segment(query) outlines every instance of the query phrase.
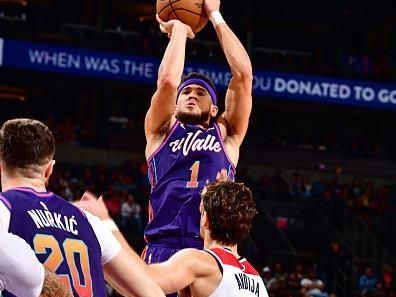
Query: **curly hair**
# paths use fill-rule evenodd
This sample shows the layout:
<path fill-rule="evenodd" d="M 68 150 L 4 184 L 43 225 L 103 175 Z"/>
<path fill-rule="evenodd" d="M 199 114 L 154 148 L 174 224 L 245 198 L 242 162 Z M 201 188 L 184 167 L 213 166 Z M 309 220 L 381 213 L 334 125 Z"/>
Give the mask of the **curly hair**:
<path fill-rule="evenodd" d="M 241 183 L 227 181 L 225 182 L 219 182 L 210 184 L 206 186 L 206 191 L 202 195 L 202 202 L 204 210 L 207 214 L 209 225 L 209 229 L 211 238 L 221 244 L 226 245 L 232 245 L 239 244 L 248 235 L 252 225 L 252 220 L 256 213 L 256 206 L 250 189 Z"/>
<path fill-rule="evenodd" d="M 41 122 L 33 119 L 13 119 L 5 122 L 0 129 L 0 157 L 5 168 L 10 169 L 29 169 L 44 165 L 54 157 L 55 151 L 55 140 L 53 135 L 49 128 Z"/>

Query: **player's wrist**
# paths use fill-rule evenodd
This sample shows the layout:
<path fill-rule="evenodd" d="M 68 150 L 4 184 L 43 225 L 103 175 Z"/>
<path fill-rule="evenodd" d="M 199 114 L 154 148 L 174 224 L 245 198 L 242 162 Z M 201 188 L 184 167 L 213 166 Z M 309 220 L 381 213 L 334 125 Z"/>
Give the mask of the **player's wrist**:
<path fill-rule="evenodd" d="M 117 225 L 116 224 L 113 219 L 110 218 L 102 220 L 103 225 L 109 230 L 112 231 L 119 231 L 119 229 Z"/>
<path fill-rule="evenodd" d="M 179 20 L 175 20 L 175 22 L 172 29 L 172 33 L 176 32 L 177 31 L 185 32 L 187 34 L 188 29 L 186 25 L 180 21 Z"/>
<path fill-rule="evenodd" d="M 211 22 L 215 28 L 219 25 L 221 24 L 225 24 L 225 21 L 221 14 L 219 10 L 214 10 L 210 12 L 210 14 L 209 18 Z"/>

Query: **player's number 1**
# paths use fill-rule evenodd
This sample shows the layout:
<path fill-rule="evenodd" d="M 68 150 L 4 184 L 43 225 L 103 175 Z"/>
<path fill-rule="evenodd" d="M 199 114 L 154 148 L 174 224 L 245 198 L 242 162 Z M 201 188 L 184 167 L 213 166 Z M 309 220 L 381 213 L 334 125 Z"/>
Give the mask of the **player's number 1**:
<path fill-rule="evenodd" d="M 198 176 L 200 164 L 200 161 L 196 161 L 191 167 L 189 170 L 191 171 L 190 181 L 187 182 L 186 187 L 189 188 L 197 188 L 199 183 L 198 180 Z"/>

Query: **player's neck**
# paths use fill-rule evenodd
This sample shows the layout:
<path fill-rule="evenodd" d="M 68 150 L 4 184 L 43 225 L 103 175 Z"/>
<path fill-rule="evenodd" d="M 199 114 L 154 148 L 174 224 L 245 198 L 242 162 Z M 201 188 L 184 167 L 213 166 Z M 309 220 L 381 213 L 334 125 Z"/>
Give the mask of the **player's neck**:
<path fill-rule="evenodd" d="M 8 177 L 7 175 L 3 174 L 2 173 L 1 183 L 2 187 L 2 191 L 6 191 L 12 189 L 12 188 L 23 187 L 31 188 L 37 192 L 46 192 L 45 181 L 39 178 L 28 178 L 19 176 L 15 177 Z"/>
<path fill-rule="evenodd" d="M 207 130 L 209 128 L 209 124 L 207 123 L 199 123 L 201 124 L 195 123 L 182 123 L 182 124 L 194 126 L 204 130 Z"/>
<path fill-rule="evenodd" d="M 202 129 L 206 130 L 210 127 L 211 121 L 211 119 L 208 119 L 206 122 L 196 123 L 180 122 L 183 124 L 188 125 L 192 125 Z"/>
<path fill-rule="evenodd" d="M 210 123 L 208 120 L 207 122 L 195 125 L 201 128 L 202 129 L 207 130 L 209 127 Z"/>
<path fill-rule="evenodd" d="M 228 245 L 223 245 L 213 240 L 206 240 L 204 243 L 204 248 L 206 249 L 221 248 L 225 249 L 229 251 L 233 254 L 238 258 L 239 258 L 238 250 L 237 249 L 237 245 L 227 246 Z"/>

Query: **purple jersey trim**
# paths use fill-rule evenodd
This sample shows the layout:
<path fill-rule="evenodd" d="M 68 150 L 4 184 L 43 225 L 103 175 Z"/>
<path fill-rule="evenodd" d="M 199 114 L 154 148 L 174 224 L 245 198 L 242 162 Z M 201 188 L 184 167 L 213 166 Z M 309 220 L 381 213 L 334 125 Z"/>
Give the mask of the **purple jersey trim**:
<path fill-rule="evenodd" d="M 155 156 L 163 147 L 165 145 L 172 134 L 177 127 L 180 122 L 176 119 L 175 123 L 174 124 L 168 134 L 165 138 L 161 144 L 150 156 L 147 160 L 148 164 L 150 162 L 153 157 L 155 157 Z"/>
<path fill-rule="evenodd" d="M 30 188 L 20 187 L 16 187 L 8 190 L 15 190 L 24 192 L 31 193 L 37 196 L 37 197 L 46 198 L 50 197 L 54 195 L 52 192 L 38 192 Z"/>
<path fill-rule="evenodd" d="M 88 219 L 86 214 L 85 213 L 82 209 L 78 208 L 78 209 L 83 216 Z"/>
<path fill-rule="evenodd" d="M 221 131 L 217 123 L 214 123 L 214 125 L 218 134 L 220 139 L 220 143 L 222 147 L 224 153 L 227 159 L 232 166 L 234 170 L 235 171 L 236 171 L 236 167 L 234 163 L 233 163 L 229 157 L 229 156 L 226 150 L 225 151 L 225 147 L 221 132 Z"/>
<path fill-rule="evenodd" d="M 0 201 L 2 201 L 7 208 L 11 211 L 12 207 L 9 201 L 4 197 L 0 195 Z"/>

